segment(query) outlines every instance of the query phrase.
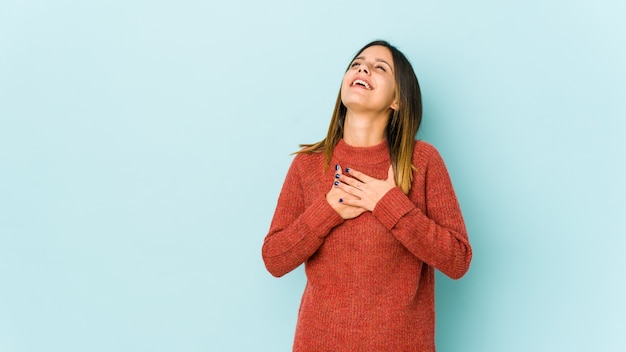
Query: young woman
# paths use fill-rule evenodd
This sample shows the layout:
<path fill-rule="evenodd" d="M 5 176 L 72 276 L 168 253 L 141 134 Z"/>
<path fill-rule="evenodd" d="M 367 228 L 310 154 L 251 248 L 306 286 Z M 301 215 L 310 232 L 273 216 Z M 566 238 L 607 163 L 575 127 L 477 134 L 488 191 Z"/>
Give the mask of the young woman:
<path fill-rule="evenodd" d="M 300 307 L 293 351 L 435 351 L 434 270 L 439 270 L 455 280 L 468 272 L 472 254 L 460 208 L 444 163 L 436 149 L 428 143 L 415 140 L 422 114 L 420 88 L 411 64 L 399 50 L 385 41 L 374 41 L 360 50 L 346 70 L 326 138 L 315 144 L 303 146 L 294 159 L 285 179 L 270 228 L 263 245 L 262 254 L 267 270 L 278 278 L 304 263 L 307 280 Z"/>

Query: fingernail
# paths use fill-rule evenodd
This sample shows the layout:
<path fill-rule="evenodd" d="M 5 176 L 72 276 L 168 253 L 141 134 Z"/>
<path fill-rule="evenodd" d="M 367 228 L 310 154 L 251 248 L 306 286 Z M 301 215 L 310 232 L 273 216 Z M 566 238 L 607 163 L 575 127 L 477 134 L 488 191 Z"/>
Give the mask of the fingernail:
<path fill-rule="evenodd" d="M 349 173 L 350 172 L 350 168 L 346 168 L 346 170 L 345 171 Z"/>
<path fill-rule="evenodd" d="M 343 201 L 342 197 L 341 199 L 340 197 L 339 202 L 342 203 Z"/>
<path fill-rule="evenodd" d="M 335 178 L 339 178 L 340 176 L 340 174 L 337 174 L 336 173 Z"/>
<path fill-rule="evenodd" d="M 336 171 L 339 171 L 340 169 L 340 168 L 339 164 L 336 164 L 335 167 Z"/>
<path fill-rule="evenodd" d="M 338 181 L 334 181 L 334 185 L 337 186 L 339 185 L 339 182 Z"/>

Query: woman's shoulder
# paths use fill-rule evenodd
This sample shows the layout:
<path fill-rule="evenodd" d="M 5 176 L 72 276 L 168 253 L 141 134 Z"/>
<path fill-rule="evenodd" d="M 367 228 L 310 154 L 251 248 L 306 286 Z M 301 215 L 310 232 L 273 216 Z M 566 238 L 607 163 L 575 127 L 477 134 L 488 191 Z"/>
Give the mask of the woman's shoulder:
<path fill-rule="evenodd" d="M 433 145 L 428 142 L 421 140 L 416 140 L 414 144 L 413 155 L 413 162 L 414 164 L 426 162 L 432 158 L 440 158 L 439 152 Z"/>
<path fill-rule="evenodd" d="M 414 147 L 414 151 L 423 151 L 436 152 L 436 148 L 430 143 L 423 140 L 415 140 Z"/>
<path fill-rule="evenodd" d="M 305 167 L 309 166 L 318 165 L 324 161 L 324 153 L 320 152 L 299 152 L 301 151 L 295 153 L 295 156 L 292 162 L 294 165 L 298 165 L 300 167 Z"/>

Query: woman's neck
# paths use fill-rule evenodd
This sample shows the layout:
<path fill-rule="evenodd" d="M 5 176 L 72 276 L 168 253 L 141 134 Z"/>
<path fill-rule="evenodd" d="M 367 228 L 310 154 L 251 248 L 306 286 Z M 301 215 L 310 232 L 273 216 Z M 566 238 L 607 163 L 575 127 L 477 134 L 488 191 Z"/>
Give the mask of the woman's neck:
<path fill-rule="evenodd" d="M 347 110 L 344 122 L 343 133 L 343 140 L 349 145 L 357 147 L 367 147 L 380 144 L 385 138 L 385 131 L 389 117 L 388 115 L 373 115 L 357 114 Z"/>

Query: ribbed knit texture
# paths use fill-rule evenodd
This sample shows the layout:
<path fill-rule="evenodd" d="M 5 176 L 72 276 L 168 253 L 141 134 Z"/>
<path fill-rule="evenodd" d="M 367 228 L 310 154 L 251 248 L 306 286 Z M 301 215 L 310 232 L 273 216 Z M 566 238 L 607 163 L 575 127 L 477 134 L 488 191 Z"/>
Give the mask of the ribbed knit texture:
<path fill-rule="evenodd" d="M 414 179 L 410 193 L 406 195 L 396 186 L 379 201 L 373 212 L 367 212 L 354 219 L 344 221 L 324 199 L 334 180 L 334 165 L 352 168 L 379 179 L 386 179 L 390 161 L 386 142 L 370 147 L 351 147 L 341 140 L 335 148 L 330 169 L 323 171 L 323 154 L 297 154 L 287 174 L 270 228 L 264 242 L 262 252 L 267 270 L 275 276 L 282 276 L 305 262 L 307 281 L 300 306 L 293 350 L 298 352 L 349 351 L 435 351 L 434 268 L 453 278 L 460 278 L 468 271 L 472 254 L 460 208 L 444 163 L 436 149 L 426 142 L 417 141 L 413 152 Z"/>

